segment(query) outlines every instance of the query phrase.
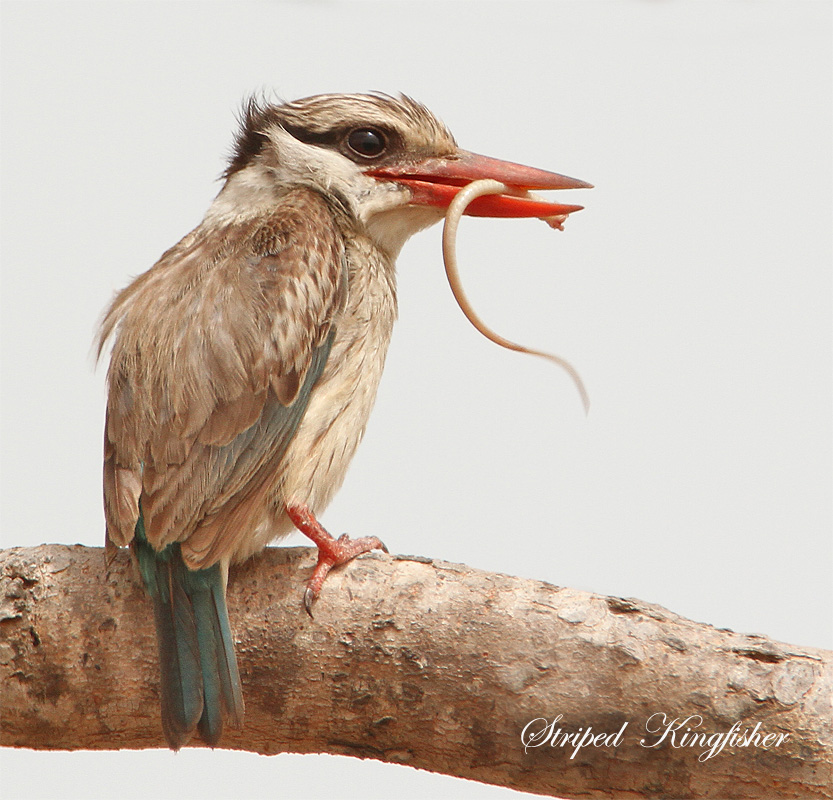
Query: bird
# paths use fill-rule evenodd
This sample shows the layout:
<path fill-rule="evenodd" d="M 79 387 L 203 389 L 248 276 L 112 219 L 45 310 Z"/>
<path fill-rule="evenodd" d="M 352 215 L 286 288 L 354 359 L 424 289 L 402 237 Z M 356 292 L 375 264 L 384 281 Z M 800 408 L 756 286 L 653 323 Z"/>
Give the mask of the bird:
<path fill-rule="evenodd" d="M 465 213 L 482 216 L 557 218 L 582 207 L 548 202 L 528 190 L 590 187 L 581 180 L 461 150 L 447 127 L 426 107 L 406 95 L 368 94 L 321 94 L 285 103 L 252 97 L 245 101 L 221 188 L 201 223 L 117 294 L 104 315 L 98 338 L 98 356 L 110 344 L 104 443 L 103 480 L 107 550 L 130 546 L 153 608 L 159 654 L 162 731 L 169 747 L 177 751 L 197 733 L 206 744 L 217 745 L 226 726 L 241 727 L 245 704 L 225 597 L 229 568 L 297 528 L 318 546 L 318 561 L 302 594 L 309 614 L 329 571 L 362 553 L 385 547 L 377 537 L 333 538 L 318 520 L 343 480 L 372 410 L 397 312 L 395 261 L 408 237 L 441 220 L 457 191 L 473 181 L 489 177 L 507 184 L 507 193 L 475 199 Z"/>

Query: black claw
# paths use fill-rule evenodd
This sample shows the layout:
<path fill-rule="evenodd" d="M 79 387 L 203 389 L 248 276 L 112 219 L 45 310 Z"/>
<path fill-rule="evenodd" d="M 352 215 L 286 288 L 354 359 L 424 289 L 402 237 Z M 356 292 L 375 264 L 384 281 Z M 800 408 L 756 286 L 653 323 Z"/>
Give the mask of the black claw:
<path fill-rule="evenodd" d="M 310 588 L 306 588 L 304 592 L 303 599 L 303 604 L 306 611 L 310 618 L 314 620 L 314 616 L 312 612 L 312 606 L 315 599 L 315 595 Z"/>
<path fill-rule="evenodd" d="M 387 554 L 389 554 L 389 551 L 386 545 L 382 542 L 380 542 L 381 549 Z"/>

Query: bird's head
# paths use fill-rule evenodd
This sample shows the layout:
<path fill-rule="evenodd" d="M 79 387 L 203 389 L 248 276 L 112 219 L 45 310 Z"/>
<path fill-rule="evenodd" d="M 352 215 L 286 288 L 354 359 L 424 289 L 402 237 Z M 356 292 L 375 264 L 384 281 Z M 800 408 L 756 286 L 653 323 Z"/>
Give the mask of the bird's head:
<path fill-rule="evenodd" d="M 478 216 L 511 217 L 558 217 L 579 210 L 582 206 L 555 204 L 527 194 L 532 189 L 590 188 L 590 184 L 558 174 L 478 155 L 459 148 L 450 132 L 427 108 L 406 96 L 346 94 L 326 94 L 275 106 L 251 100 L 246 104 L 232 159 L 225 173 L 226 185 L 218 198 L 218 213 L 232 213 L 232 206 L 260 206 L 288 187 L 306 186 L 321 193 L 394 257 L 410 235 L 440 220 L 459 189 L 476 179 L 489 178 L 505 183 L 511 190 L 506 194 L 481 197 L 470 204 L 465 213 Z"/>

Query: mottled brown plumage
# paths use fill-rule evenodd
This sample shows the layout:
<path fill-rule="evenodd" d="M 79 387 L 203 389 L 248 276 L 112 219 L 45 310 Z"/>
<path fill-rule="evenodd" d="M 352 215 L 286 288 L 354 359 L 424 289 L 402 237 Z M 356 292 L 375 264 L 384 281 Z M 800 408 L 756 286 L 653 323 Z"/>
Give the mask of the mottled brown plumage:
<path fill-rule="evenodd" d="M 155 267 L 118 295 L 104 322 L 106 336 L 117 320 L 121 323 L 111 358 L 105 461 L 107 529 L 114 543 L 125 546 L 133 537 L 141 497 L 148 539 L 157 548 L 175 541 L 185 542 L 186 559 L 193 568 L 232 557 L 244 526 L 212 548 L 188 546 L 189 536 L 206 543 L 206 528 L 219 533 L 230 504 L 237 510 L 266 478 L 276 475 L 276 443 L 263 428 L 242 439 L 237 438 L 263 417 L 266 405 L 291 406 L 306 376 L 314 352 L 321 347 L 344 308 L 348 292 L 344 241 L 323 198 L 309 189 L 288 190 L 271 213 L 208 230 L 203 225 L 164 255 Z"/>

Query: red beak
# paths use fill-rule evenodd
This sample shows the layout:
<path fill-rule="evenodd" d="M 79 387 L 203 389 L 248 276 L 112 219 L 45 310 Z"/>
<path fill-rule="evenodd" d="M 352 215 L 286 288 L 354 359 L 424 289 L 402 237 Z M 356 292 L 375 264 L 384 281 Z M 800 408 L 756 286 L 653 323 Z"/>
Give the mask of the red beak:
<path fill-rule="evenodd" d="M 509 193 L 484 196 L 475 199 L 466 209 L 465 214 L 474 216 L 497 217 L 525 217 L 546 218 L 566 215 L 581 210 L 584 206 L 556 204 L 528 195 L 528 190 L 584 188 L 592 188 L 591 184 L 559 174 L 460 150 L 456 155 L 445 158 L 430 158 L 411 164 L 367 170 L 367 174 L 377 178 L 392 180 L 408 187 L 412 193 L 412 204 L 447 208 L 462 187 L 475 180 L 492 178 L 509 186 Z"/>

